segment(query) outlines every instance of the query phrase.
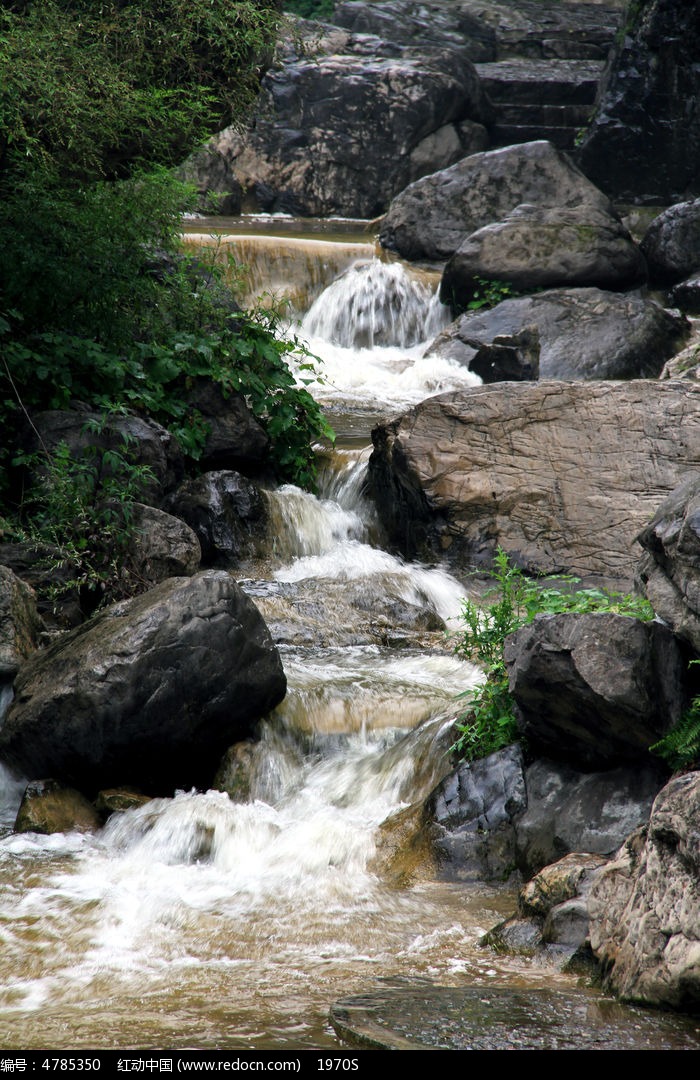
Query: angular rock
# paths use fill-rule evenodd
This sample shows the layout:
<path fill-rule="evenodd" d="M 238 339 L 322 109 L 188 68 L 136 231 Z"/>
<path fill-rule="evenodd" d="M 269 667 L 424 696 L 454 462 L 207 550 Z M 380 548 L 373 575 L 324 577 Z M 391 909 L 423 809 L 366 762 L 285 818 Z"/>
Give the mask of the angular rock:
<path fill-rule="evenodd" d="M 263 532 L 267 516 L 265 500 L 256 485 L 235 471 L 219 471 L 206 473 L 183 484 L 168 502 L 169 509 L 187 522 L 198 538 L 201 546 L 202 558 L 205 563 L 231 566 L 251 555 Z"/>
<path fill-rule="evenodd" d="M 185 522 L 156 508 L 136 503 L 133 508 L 134 539 L 132 544 L 134 569 L 139 576 L 147 582 L 155 584 L 170 577 L 189 576 L 197 571 L 201 558 L 201 551 L 198 537 Z"/>
<path fill-rule="evenodd" d="M 38 636 L 42 628 L 42 622 L 37 612 L 34 590 L 5 566 L 0 564 L 0 685 L 13 680 L 22 662 L 32 654 L 37 646 Z"/>
<path fill-rule="evenodd" d="M 684 379 L 697 381 L 700 376 L 700 343 L 695 342 L 679 352 L 664 365 L 660 378 L 676 380 Z"/>
<path fill-rule="evenodd" d="M 34 655 L 23 667 L 14 687 L 16 696 L 0 728 L 0 757 L 30 778 L 52 775 L 87 792 L 126 783 L 155 794 L 172 792 L 175 787 L 207 786 L 226 747 L 250 734 L 258 720 L 284 697 L 286 682 L 278 654 L 256 608 L 227 573 L 210 571 L 188 578 L 172 578 L 144 594 L 101 611 L 86 625 L 65 635 L 44 652 Z"/>
<path fill-rule="evenodd" d="M 52 779 L 34 781 L 28 785 L 19 808 L 15 824 L 15 831 L 19 833 L 32 832 L 47 835 L 55 833 L 72 831 L 91 832 L 98 830 L 102 826 L 102 821 L 95 807 L 78 791 Z"/>
<path fill-rule="evenodd" d="M 237 744 L 228 748 L 222 759 L 212 783 L 212 789 L 225 792 L 233 802 L 246 802 L 250 801 L 255 753 L 255 745 L 251 740 Z"/>
<path fill-rule="evenodd" d="M 435 823 L 434 833 L 441 856 L 440 872 L 443 879 L 459 881 L 504 880 L 512 873 L 515 863 L 515 841 L 514 820 L 526 807 L 524 764 L 521 748 L 517 744 L 472 763 L 463 763 L 436 788 L 428 803 L 428 811 Z"/>
<path fill-rule="evenodd" d="M 488 122 L 491 112 L 472 63 L 454 51 L 423 46 L 416 49 L 313 24 L 300 32 L 320 35 L 298 55 L 290 45 L 280 67 L 267 72 L 252 124 L 243 135 L 232 128 L 221 133 L 211 144 L 216 170 L 222 157 L 245 191 L 244 206 L 271 212 L 283 211 L 314 216 L 340 215 L 372 218 L 384 211 L 393 195 L 425 172 L 443 167 L 486 144 L 486 133 L 463 121 Z M 428 151 L 440 155 L 430 161 Z"/>
<path fill-rule="evenodd" d="M 685 313 L 696 316 L 700 315 L 700 273 L 691 276 L 682 281 L 673 288 L 669 295 L 669 302 L 674 306 L 679 308 Z"/>
<path fill-rule="evenodd" d="M 518 901 L 520 912 L 545 918 L 553 909 L 566 902 L 578 898 L 586 898 L 590 892 L 600 867 L 605 865 L 607 860 L 603 855 L 577 852 L 568 855 L 554 863 L 545 867 L 537 874 L 520 890 Z"/>
<path fill-rule="evenodd" d="M 689 0 L 649 0 L 645 4 L 629 5 L 625 27 L 600 90 L 597 112 L 576 155 L 585 174 L 617 201 L 664 205 L 700 194 L 700 112 L 689 105 L 700 97 L 700 72 L 698 68 L 696 45 L 700 31 L 700 7 Z"/>
<path fill-rule="evenodd" d="M 535 330 L 539 338 L 539 373 L 541 379 L 609 379 L 656 378 L 690 331 L 690 325 L 683 316 L 666 310 L 653 301 L 630 294 L 622 294 L 591 288 L 551 290 L 529 297 L 507 299 L 488 310 L 463 314 L 431 343 L 427 353 L 450 357 L 471 369 L 476 350 L 504 335 L 518 335 L 526 329 Z"/>
<path fill-rule="evenodd" d="M 469 362 L 469 369 L 479 375 L 484 384 L 502 381 L 535 381 L 539 376 L 540 346 L 539 332 L 536 326 L 529 326 L 515 334 L 496 335 L 491 343 L 480 345 Z"/>
<path fill-rule="evenodd" d="M 604 967 L 606 987 L 625 1000 L 697 1012 L 700 1001 L 700 804 L 700 773 L 692 772 L 671 780 L 656 797 L 647 831 L 632 838 L 600 874 L 589 896 L 591 946 Z"/>
<path fill-rule="evenodd" d="M 696 652 L 700 652 L 700 479 L 696 472 L 690 472 L 663 502 L 651 520 L 637 536 L 645 552 L 637 571 L 637 581 L 657 613 L 679 637 L 688 642 Z"/>
<path fill-rule="evenodd" d="M 588 59 L 606 60 L 623 15 L 627 0 L 614 0 L 608 3 L 586 3 L 556 0 L 493 0 L 487 3 L 482 0 L 459 0 L 458 7 L 461 13 L 473 15 L 495 31 L 499 57 L 558 58 L 567 60 Z"/>
<path fill-rule="evenodd" d="M 502 383 L 436 396 L 373 431 L 374 451 L 370 460 L 370 479 L 379 514 L 393 542 L 408 554 L 421 551 L 444 557 L 461 566 L 490 566 L 499 545 L 525 569 L 545 573 L 597 574 L 631 584 L 636 563 L 635 538 L 657 509 L 659 494 L 673 491 L 684 474 L 700 460 L 700 412 L 696 387 L 690 382 L 640 380 L 625 383 L 587 382 Z"/>
<path fill-rule="evenodd" d="M 594 773 L 584 773 L 569 766 L 541 759 L 528 766 L 526 773 L 527 809 L 516 821 L 516 860 L 519 871 L 528 879 L 550 864 L 573 852 L 584 852 L 606 855 L 615 852 L 630 832 L 648 820 L 654 798 L 664 782 L 665 776 L 655 765 L 640 765 Z"/>
<path fill-rule="evenodd" d="M 473 61 L 484 61 L 496 58 L 496 34 L 493 28 L 464 9 L 464 5 L 457 5 L 448 0 L 426 4 L 417 0 L 386 0 L 369 3 L 365 0 L 341 0 L 334 7 L 333 21 L 336 25 L 344 27 L 354 33 L 369 34 L 397 43 L 421 46 L 428 45 L 455 49 Z"/>
<path fill-rule="evenodd" d="M 268 461 L 269 437 L 248 408 L 243 397 L 237 394 L 225 396 L 220 385 L 209 380 L 198 379 L 187 397 L 193 408 L 197 409 L 207 423 L 208 431 L 199 464 L 205 470 L 232 469 L 256 473 L 264 469 Z"/>
<path fill-rule="evenodd" d="M 670 206 L 651 222 L 642 240 L 641 247 L 647 260 L 651 280 L 666 285 L 677 283 L 700 269 L 700 198 Z"/>
<path fill-rule="evenodd" d="M 610 202 L 573 164 L 567 156 L 546 141 L 535 141 L 483 153 L 475 153 L 451 166 L 417 180 L 395 197 L 381 223 L 379 238 L 381 244 L 408 259 L 442 260 L 449 258 L 472 233 L 491 223 L 501 221 L 516 207 L 526 203 L 541 207 L 571 208 L 586 204 L 610 214 L 612 210 Z"/>
<path fill-rule="evenodd" d="M 631 288 L 646 279 L 646 267 L 644 257 L 619 219 L 595 206 L 585 203 L 573 208 L 550 208 L 527 205 L 519 206 L 498 223 L 487 225 L 473 233 L 462 243 L 445 267 L 440 288 L 441 300 L 457 310 L 463 310 L 479 288 L 479 279 L 498 280 L 507 283 L 520 293 L 555 286 L 595 286 L 605 289 Z"/>
<path fill-rule="evenodd" d="M 102 451 L 117 451 L 135 465 L 148 467 L 153 473 L 153 482 L 147 485 L 147 496 L 157 498 L 164 491 L 170 490 L 181 480 L 184 473 L 184 463 L 181 450 L 175 438 L 164 428 L 154 421 L 133 415 L 103 414 L 92 412 L 84 406 L 69 410 L 50 410 L 33 416 L 31 428 L 25 433 L 24 448 L 29 452 L 45 449 L 52 452 L 62 443 L 67 444 L 71 457 L 82 458 L 92 448 Z"/>
<path fill-rule="evenodd" d="M 599 613 L 540 615 L 505 639 L 504 657 L 519 728 L 534 753 L 589 769 L 603 769 L 648 758 L 648 748 L 678 722 L 689 702 L 685 676 L 688 660 L 675 635 L 664 624 L 603 612 Z"/>

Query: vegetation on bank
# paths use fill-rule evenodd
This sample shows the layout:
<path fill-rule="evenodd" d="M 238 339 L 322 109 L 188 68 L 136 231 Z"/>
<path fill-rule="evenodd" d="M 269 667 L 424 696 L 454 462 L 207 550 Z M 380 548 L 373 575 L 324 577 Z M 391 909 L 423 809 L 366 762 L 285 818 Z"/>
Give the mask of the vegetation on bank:
<path fill-rule="evenodd" d="M 28 459 L 18 448 L 37 411 L 66 408 L 76 400 L 105 415 L 125 409 L 154 418 L 175 435 L 193 460 L 200 454 L 206 427 L 187 397 L 194 380 L 201 377 L 219 382 L 225 394 L 242 393 L 271 438 L 271 465 L 280 478 L 311 486 L 314 479 L 312 444 L 329 431 L 312 396 L 296 385 L 287 362 L 299 345 L 280 336 L 274 314 L 239 312 L 210 267 L 179 254 L 180 214 L 191 206 L 192 193 L 170 171 L 214 131 L 241 119 L 253 101 L 282 17 L 276 0 L 117 0 L 99 5 L 83 0 L 13 0 L 0 5 L 0 423 L 0 509 L 13 530 L 39 536 L 54 531 L 46 488 L 47 475 L 63 506 L 81 506 L 64 541 L 89 544 L 80 521 L 92 512 L 99 523 L 106 506 L 129 502 L 141 480 L 128 452 L 108 469 L 98 460 L 79 467 L 62 453 L 43 463 L 35 491 L 25 491 L 21 476 Z M 94 471 L 112 476 L 113 490 L 94 483 Z"/>
<path fill-rule="evenodd" d="M 457 654 L 483 667 L 487 676 L 481 685 L 462 694 L 466 707 L 456 723 L 457 738 L 453 750 L 462 760 L 473 761 L 502 749 L 519 738 L 504 659 L 504 645 L 506 637 L 541 614 L 608 612 L 649 620 L 654 617 L 653 608 L 645 598 L 598 589 L 577 589 L 578 578 L 564 576 L 539 580 L 530 578 L 512 563 L 504 550 L 498 547 L 494 561 L 494 586 L 487 592 L 484 605 L 465 599 L 462 611 L 463 628 L 454 649 Z"/>

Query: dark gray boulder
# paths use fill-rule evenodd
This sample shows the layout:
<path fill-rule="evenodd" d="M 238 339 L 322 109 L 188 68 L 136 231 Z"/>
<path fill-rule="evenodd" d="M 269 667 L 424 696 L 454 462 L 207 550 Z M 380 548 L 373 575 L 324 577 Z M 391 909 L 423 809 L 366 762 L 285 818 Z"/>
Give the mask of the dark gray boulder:
<path fill-rule="evenodd" d="M 541 615 L 506 638 L 504 652 L 510 691 L 514 699 L 518 726 L 533 752 L 587 769 L 599 769 L 648 759 L 648 749 L 679 720 L 688 703 L 685 674 L 688 661 L 674 634 L 664 624 L 603 612 L 598 613 Z"/>
<path fill-rule="evenodd" d="M 665 285 L 677 283 L 700 269 L 700 198 L 670 206 L 652 221 L 642 239 L 641 246 L 648 264 L 650 276 L 654 282 Z"/>
<path fill-rule="evenodd" d="M 693 469 L 662 503 L 651 520 L 637 536 L 645 552 L 639 564 L 637 578 L 640 588 L 649 599 L 658 615 L 670 626 L 677 635 L 689 643 L 696 652 L 700 652 L 700 475 Z"/>
<path fill-rule="evenodd" d="M 527 808 L 515 823 L 516 838 L 515 853 L 518 868 L 526 879 L 569 853 L 582 851 L 604 855 L 612 854 L 633 830 L 647 822 L 653 801 L 665 778 L 653 764 L 620 768 L 593 773 L 580 771 L 568 765 L 540 759 L 528 766 L 526 773 Z"/>
<path fill-rule="evenodd" d="M 141 581 L 155 584 L 170 577 L 190 576 L 198 570 L 201 558 L 200 543 L 195 533 L 185 522 L 157 508 L 135 503 L 131 509 L 133 532 L 130 556 L 130 564 L 133 571 Z"/>
<path fill-rule="evenodd" d="M 518 744 L 471 763 L 464 762 L 435 789 L 428 802 L 428 812 L 435 823 L 435 841 L 440 853 L 440 872 L 443 879 L 459 881 L 505 880 L 515 869 L 515 842 L 514 819 L 525 810 L 527 803 L 525 787 L 523 754 Z"/>
<path fill-rule="evenodd" d="M 616 200 L 662 205 L 700 194 L 700 111 L 694 106 L 700 96 L 700 70 L 697 63 L 697 42 L 700 35 L 700 6 L 693 0 L 646 0 L 629 5 L 624 29 L 600 92 L 596 114 L 578 151 L 576 159 L 588 177 Z"/>
<path fill-rule="evenodd" d="M 618 290 L 638 285 L 646 279 L 646 267 L 643 255 L 617 217 L 591 204 L 584 203 L 572 208 L 551 208 L 528 205 L 519 206 L 498 223 L 487 225 L 473 233 L 463 242 L 445 266 L 440 288 L 441 300 L 457 310 L 463 310 L 479 288 L 480 280 L 496 280 L 506 283 L 520 293 L 555 286 L 590 286 Z"/>
<path fill-rule="evenodd" d="M 589 896 L 590 940 L 594 952 L 604 969 L 604 987 L 626 1000 L 668 1008 L 683 1009 L 696 1013 L 700 1004 L 700 894 L 697 883 L 700 878 L 700 773 L 692 772 L 672 779 L 662 790 L 655 801 L 647 830 L 632 836 L 600 874 Z"/>
<path fill-rule="evenodd" d="M 385 211 L 392 197 L 413 180 L 488 145 L 486 131 L 478 125 L 489 122 L 492 113 L 471 60 L 450 49 L 402 46 L 368 35 L 355 35 L 337 28 L 301 23 L 300 34 L 308 39 L 301 48 L 290 41 L 278 66 L 265 75 L 255 113 L 246 132 L 229 127 L 210 143 L 214 173 L 218 172 L 222 158 L 245 191 L 244 208 L 316 216 L 339 215 L 372 218 Z"/>
<path fill-rule="evenodd" d="M 205 473 L 183 484 L 168 501 L 168 508 L 191 527 L 200 542 L 203 561 L 207 564 L 233 566 L 254 554 L 256 543 L 262 538 L 267 518 L 266 502 L 255 484 L 238 473 L 230 470 Z"/>
<path fill-rule="evenodd" d="M 381 223 L 379 237 L 381 244 L 408 259 L 441 260 L 449 258 L 471 234 L 489 224 L 501 221 L 519 205 L 528 204 L 543 207 L 572 208 L 585 203 L 606 213 L 613 212 L 609 200 L 576 168 L 568 157 L 547 141 L 542 140 L 469 155 L 451 166 L 417 180 L 395 197 Z"/>
<path fill-rule="evenodd" d="M 255 474 L 264 470 L 268 463 L 269 438 L 246 404 L 243 396 L 236 394 L 225 395 L 219 383 L 202 378 L 197 380 L 188 394 L 189 404 L 200 413 L 207 425 L 207 432 L 200 460 L 200 467 L 204 470 L 233 469 Z"/>
<path fill-rule="evenodd" d="M 539 338 L 539 378 L 561 380 L 656 378 L 661 372 L 664 364 L 677 350 L 691 329 L 688 321 L 677 313 L 669 312 L 653 301 L 631 294 L 621 294 L 594 288 L 551 289 L 529 297 L 507 299 L 488 310 L 464 313 L 429 345 L 427 353 L 447 356 L 469 367 L 480 347 L 503 335 L 516 335 L 528 328 L 535 328 Z"/>
<path fill-rule="evenodd" d="M 430 0 L 429 4 L 421 0 L 386 0 L 369 3 L 365 0 L 342 0 L 334 5 L 333 23 L 355 33 L 372 34 L 393 42 L 420 46 L 429 45 L 455 49 L 473 61 L 488 61 L 496 58 L 496 34 L 495 29 L 451 0 Z"/>
<path fill-rule="evenodd" d="M 672 305 L 679 308 L 686 314 L 696 316 L 700 315 L 700 273 L 696 273 L 682 281 L 673 288 L 669 295 L 669 300 Z"/>
<path fill-rule="evenodd" d="M 82 627 L 67 634 L 26 662 L 15 683 L 15 698 L 0 727 L 0 758 L 31 779 L 50 775 L 88 793 L 119 784 L 130 784 L 154 794 L 171 792 L 177 787 L 208 786 L 226 747 L 250 735 L 257 721 L 284 697 L 286 681 L 276 649 L 255 606 L 226 572 L 209 571 L 190 578 L 172 578 L 142 595 L 103 610 Z"/>

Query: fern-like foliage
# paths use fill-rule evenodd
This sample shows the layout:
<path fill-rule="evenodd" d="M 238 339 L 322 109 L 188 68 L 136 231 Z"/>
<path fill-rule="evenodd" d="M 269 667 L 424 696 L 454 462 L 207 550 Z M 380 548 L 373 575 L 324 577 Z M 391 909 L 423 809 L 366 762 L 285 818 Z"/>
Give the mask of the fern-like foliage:
<path fill-rule="evenodd" d="M 689 707 L 683 715 L 676 726 L 659 741 L 650 747 L 651 752 L 661 756 L 674 771 L 700 765 L 700 695 L 696 695 L 693 699 Z M 700 661 L 694 660 L 690 664 L 698 664 Z"/>

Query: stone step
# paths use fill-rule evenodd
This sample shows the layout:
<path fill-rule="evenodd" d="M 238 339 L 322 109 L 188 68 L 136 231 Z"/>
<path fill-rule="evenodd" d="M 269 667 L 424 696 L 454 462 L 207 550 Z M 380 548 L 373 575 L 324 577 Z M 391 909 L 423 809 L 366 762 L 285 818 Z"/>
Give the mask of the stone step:
<path fill-rule="evenodd" d="M 521 58 L 510 60 L 476 64 L 476 68 L 485 89 L 496 106 L 500 103 L 515 104 L 548 104 L 557 105 L 572 104 L 591 105 L 594 101 L 604 64 L 597 61 L 583 60 L 530 60 Z"/>
<path fill-rule="evenodd" d="M 580 127 L 572 126 L 559 126 L 549 127 L 541 125 L 516 125 L 496 124 L 490 129 L 491 143 L 491 148 L 495 148 L 539 140 L 547 140 L 559 149 L 567 151 L 573 150 Z"/>
<path fill-rule="evenodd" d="M 510 125 L 538 125 L 550 127 L 580 127 L 589 122 L 593 104 L 550 105 L 510 103 L 498 103 L 497 108 L 497 120 L 499 124 Z"/>

